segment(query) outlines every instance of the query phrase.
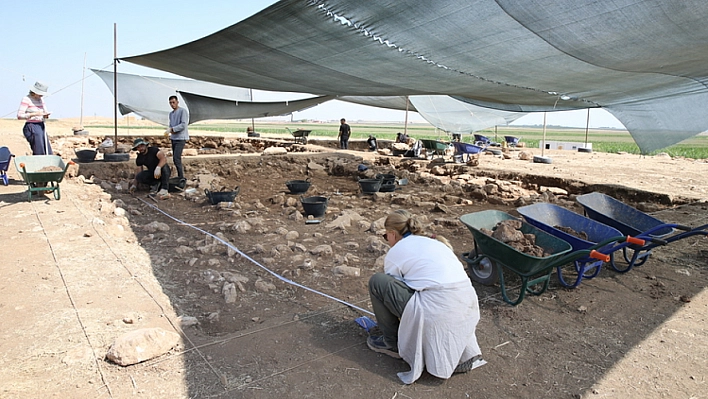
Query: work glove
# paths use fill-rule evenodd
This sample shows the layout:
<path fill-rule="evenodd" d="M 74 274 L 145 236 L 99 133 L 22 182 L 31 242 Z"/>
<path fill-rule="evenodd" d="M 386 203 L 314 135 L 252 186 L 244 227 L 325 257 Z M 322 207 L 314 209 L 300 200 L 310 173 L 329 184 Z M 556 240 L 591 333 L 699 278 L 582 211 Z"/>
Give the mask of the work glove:
<path fill-rule="evenodd" d="M 170 133 L 171 135 L 171 128 L 169 128 L 165 130 L 164 135 L 165 136 L 169 136 Z"/>
<path fill-rule="evenodd" d="M 154 173 L 154 177 L 155 179 L 159 179 L 161 176 L 161 167 L 157 166 L 159 167 L 156 167 Z"/>
<path fill-rule="evenodd" d="M 129 193 L 131 194 L 135 194 L 133 193 L 135 192 L 137 188 L 136 185 L 132 184 L 131 184 L 129 189 Z"/>

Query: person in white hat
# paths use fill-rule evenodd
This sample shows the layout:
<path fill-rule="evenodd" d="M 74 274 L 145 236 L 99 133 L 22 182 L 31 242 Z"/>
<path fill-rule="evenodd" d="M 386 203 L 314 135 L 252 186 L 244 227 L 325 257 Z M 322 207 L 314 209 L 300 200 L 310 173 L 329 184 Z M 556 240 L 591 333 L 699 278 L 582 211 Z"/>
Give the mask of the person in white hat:
<path fill-rule="evenodd" d="M 48 86 L 44 83 L 37 81 L 30 89 L 29 93 L 22 100 L 16 117 L 21 120 L 27 120 L 23 128 L 23 133 L 31 148 L 33 155 L 48 155 L 53 153 L 46 132 L 44 121 L 49 118 L 50 113 L 47 109 L 44 102 L 43 97 L 47 94 Z"/>

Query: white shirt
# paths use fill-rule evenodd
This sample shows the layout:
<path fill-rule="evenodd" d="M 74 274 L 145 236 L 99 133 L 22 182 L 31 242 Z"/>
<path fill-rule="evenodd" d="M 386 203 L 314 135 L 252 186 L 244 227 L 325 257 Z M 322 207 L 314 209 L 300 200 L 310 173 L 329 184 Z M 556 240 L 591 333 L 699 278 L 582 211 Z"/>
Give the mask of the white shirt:
<path fill-rule="evenodd" d="M 474 334 L 480 315 L 476 293 L 460 261 L 450 249 L 439 241 L 425 237 L 411 235 L 396 243 L 389 251 L 384 260 L 384 272 L 400 279 L 416 292 L 407 304 L 402 316 L 398 334 L 398 349 L 401 356 L 411 367 L 411 371 L 398 373 L 399 378 L 406 384 L 411 384 L 417 380 L 425 368 L 432 375 L 442 378 L 449 378 L 458 364 L 482 353 Z"/>

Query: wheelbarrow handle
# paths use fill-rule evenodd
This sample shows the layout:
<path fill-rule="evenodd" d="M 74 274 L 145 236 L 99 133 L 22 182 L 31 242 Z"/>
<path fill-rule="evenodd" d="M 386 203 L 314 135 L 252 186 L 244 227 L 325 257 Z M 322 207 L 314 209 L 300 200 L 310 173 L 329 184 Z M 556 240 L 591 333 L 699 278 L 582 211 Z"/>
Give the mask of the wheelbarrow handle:
<path fill-rule="evenodd" d="M 610 260 L 610 256 L 599 252 L 595 250 L 591 250 L 589 257 L 590 257 L 594 259 L 602 260 L 604 262 L 609 262 Z"/>
<path fill-rule="evenodd" d="M 633 244 L 639 245 L 640 246 L 644 246 L 645 244 L 645 240 L 638 238 L 630 236 L 627 236 L 625 241 L 628 243 Z"/>

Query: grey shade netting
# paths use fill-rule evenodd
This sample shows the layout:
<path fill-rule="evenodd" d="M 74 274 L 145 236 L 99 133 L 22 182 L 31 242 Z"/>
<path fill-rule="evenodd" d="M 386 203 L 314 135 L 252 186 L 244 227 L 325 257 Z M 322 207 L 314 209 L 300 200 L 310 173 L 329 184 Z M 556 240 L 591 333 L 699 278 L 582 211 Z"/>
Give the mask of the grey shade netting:
<path fill-rule="evenodd" d="M 628 129 L 643 152 L 665 147 L 704 131 L 708 125 L 708 91 L 705 84 L 708 61 L 708 3 L 704 0 L 616 0 L 612 1 L 558 0 L 387 0 L 375 1 L 329 0 L 284 0 L 237 24 L 206 37 L 174 48 L 124 59 L 131 62 L 203 81 L 268 90 L 347 96 L 453 95 L 487 107 L 521 112 L 602 107 L 617 117 Z"/>
<path fill-rule="evenodd" d="M 226 86 L 213 83 L 182 79 L 164 78 L 118 73 L 117 75 L 119 111 L 124 115 L 133 112 L 147 119 L 165 126 L 169 124 L 168 116 L 171 109 L 168 102 L 168 98 L 173 95 L 177 95 L 182 107 L 189 108 L 177 90 L 181 90 L 233 100 L 249 101 L 251 99 L 250 90 L 246 88 Z M 92 69 L 92 71 L 102 79 L 114 95 L 114 73 L 110 71 L 104 71 Z M 200 120 L 198 115 L 193 115 L 190 110 L 190 124 Z"/>
<path fill-rule="evenodd" d="M 190 123 L 206 120 L 256 118 L 291 114 L 296 111 L 301 111 L 336 98 L 332 96 L 313 97 L 295 100 L 284 100 L 268 102 L 259 102 L 245 101 L 251 98 L 250 89 L 239 88 L 192 80 L 166 78 L 118 73 L 119 111 L 123 114 L 135 113 L 149 120 L 166 125 L 169 111 L 164 105 L 169 96 L 176 95 L 180 98 L 182 106 L 190 111 Z M 406 103 L 406 96 L 375 97 L 353 96 L 337 97 L 337 99 L 352 103 L 390 109 L 416 111 L 415 103 L 422 104 L 425 110 L 421 115 L 433 125 L 450 133 L 467 133 L 499 124 L 505 124 L 525 114 L 494 110 L 465 103 L 446 96 L 415 96 Z M 113 93 L 113 72 L 107 71 L 93 70 L 107 85 Z M 202 93 L 212 93 L 213 96 L 201 95 L 186 91 L 187 89 Z M 232 98 L 221 98 L 213 97 L 220 95 Z"/>
<path fill-rule="evenodd" d="M 467 134 L 490 127 L 500 125 L 505 125 L 527 114 L 526 113 L 512 112 L 486 108 L 460 101 L 448 96 L 411 96 L 410 100 L 415 106 L 421 116 L 433 125 L 449 133 Z"/>
<path fill-rule="evenodd" d="M 190 119 L 195 121 L 213 119 L 237 119 L 286 115 L 296 111 L 300 111 L 320 104 L 335 98 L 334 96 L 324 96 L 299 100 L 272 102 L 241 102 L 209 97 L 180 91 L 181 96 L 183 97 L 190 110 Z"/>

